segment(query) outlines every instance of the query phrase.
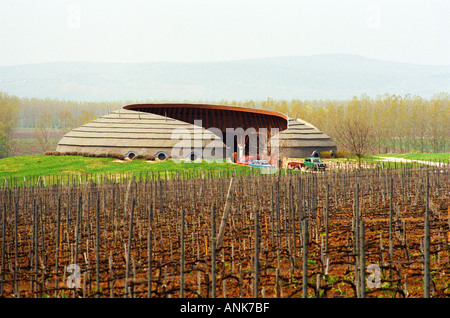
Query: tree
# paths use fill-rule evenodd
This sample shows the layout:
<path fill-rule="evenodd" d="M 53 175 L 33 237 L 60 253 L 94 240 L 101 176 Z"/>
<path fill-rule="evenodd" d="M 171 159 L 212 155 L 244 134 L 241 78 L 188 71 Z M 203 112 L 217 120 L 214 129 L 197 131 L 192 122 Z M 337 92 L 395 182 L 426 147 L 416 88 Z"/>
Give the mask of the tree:
<path fill-rule="evenodd" d="M 255 102 L 251 99 L 252 100 L 246 100 L 243 104 L 244 107 L 252 108 L 256 108 L 256 106 Z"/>
<path fill-rule="evenodd" d="M 429 103 L 429 112 L 430 122 L 428 134 L 428 138 L 430 139 L 432 151 L 436 153 L 445 151 L 446 145 L 450 139 L 449 132 L 450 132 L 449 125 L 450 116 L 449 115 L 449 95 L 446 93 L 443 93 L 433 96 Z"/>
<path fill-rule="evenodd" d="M 18 123 L 18 115 L 19 109 L 18 105 L 17 98 L 11 97 L 4 93 L 0 93 L 0 158 L 7 157 L 9 154 L 11 146 L 11 141 L 13 133 Z"/>
<path fill-rule="evenodd" d="M 361 102 L 355 98 L 351 101 L 346 110 L 346 115 L 337 127 L 336 132 L 337 132 L 336 137 L 337 141 L 341 143 L 349 151 L 355 154 L 358 158 L 359 168 L 361 165 L 361 159 L 368 151 L 371 148 L 375 138 L 372 125 L 370 120 L 370 113 L 368 113 L 368 109 L 361 107 Z"/>
<path fill-rule="evenodd" d="M 347 147 L 349 151 L 354 153 L 358 158 L 359 167 L 361 164 L 361 159 L 368 151 L 373 144 L 374 138 L 371 127 L 368 123 L 358 119 L 354 118 L 347 118 L 343 123 L 338 137 L 342 143 Z"/>
<path fill-rule="evenodd" d="M 50 149 L 50 143 L 51 131 L 53 124 L 53 116 L 50 112 L 46 111 L 42 111 L 39 116 L 35 123 L 34 135 L 38 142 L 44 152 Z"/>
<path fill-rule="evenodd" d="M 414 150 L 418 150 L 423 153 L 427 150 L 427 130 L 429 126 L 430 118 L 429 110 L 425 103 L 422 99 L 417 97 L 410 101 L 409 112 L 409 134 L 411 141 L 411 147 Z"/>
<path fill-rule="evenodd" d="M 70 111 L 66 109 L 67 110 L 60 111 L 58 114 L 58 120 L 60 129 L 62 130 L 65 135 L 69 130 L 70 130 L 76 125 L 76 121 L 72 116 L 71 112 Z"/>
<path fill-rule="evenodd" d="M 79 117 L 77 125 L 79 125 L 80 126 L 92 121 L 93 120 L 96 118 L 94 111 L 90 110 L 91 111 L 83 110 L 82 109 L 81 113 L 80 117 Z"/>
<path fill-rule="evenodd" d="M 390 116 L 391 112 L 389 103 L 385 102 L 385 97 L 379 96 L 373 103 L 374 110 L 373 112 L 374 132 L 376 145 L 378 149 L 377 153 L 387 153 L 389 148 L 389 142 L 392 130 L 393 125 L 392 121 L 393 117 Z"/>
<path fill-rule="evenodd" d="M 305 105 L 301 100 L 297 99 L 292 99 L 291 104 L 290 102 L 289 112 L 288 114 L 290 118 L 300 118 L 300 114 L 303 112 Z"/>
<path fill-rule="evenodd" d="M 289 112 L 289 108 L 286 101 L 284 100 L 280 101 L 282 102 L 276 104 L 274 108 L 275 111 L 285 114 L 288 114 Z"/>

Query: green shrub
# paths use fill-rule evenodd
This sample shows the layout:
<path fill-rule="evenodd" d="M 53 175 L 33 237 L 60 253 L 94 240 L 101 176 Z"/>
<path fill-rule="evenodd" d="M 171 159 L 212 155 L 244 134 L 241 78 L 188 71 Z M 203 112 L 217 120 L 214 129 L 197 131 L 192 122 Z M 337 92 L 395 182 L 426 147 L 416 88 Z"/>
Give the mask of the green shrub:
<path fill-rule="evenodd" d="M 348 157 L 348 153 L 344 151 L 336 151 L 335 153 L 337 158 L 344 158 Z"/>
<path fill-rule="evenodd" d="M 329 158 L 333 158 L 332 151 L 324 151 L 320 152 L 320 157 L 323 158 L 327 159 Z"/>

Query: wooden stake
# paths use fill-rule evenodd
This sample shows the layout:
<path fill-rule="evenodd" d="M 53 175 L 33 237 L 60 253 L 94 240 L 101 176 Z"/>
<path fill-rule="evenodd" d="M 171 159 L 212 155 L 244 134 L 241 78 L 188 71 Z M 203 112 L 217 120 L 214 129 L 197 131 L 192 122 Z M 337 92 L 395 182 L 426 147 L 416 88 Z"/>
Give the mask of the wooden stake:
<path fill-rule="evenodd" d="M 303 254 L 302 265 L 303 269 L 302 288 L 302 294 L 303 298 L 307 298 L 307 281 L 308 279 L 307 274 L 308 268 L 307 263 L 308 255 L 307 257 L 308 251 L 308 242 L 309 238 L 308 229 L 308 220 L 304 218 L 303 225 Z"/>
<path fill-rule="evenodd" d="M 216 249 L 220 249 L 222 247 L 225 230 L 225 227 L 227 223 L 230 211 L 231 211 L 232 195 L 231 195 L 233 187 L 233 177 L 232 179 L 231 177 L 230 182 L 228 189 L 226 201 L 222 218 L 216 243 Z"/>
<path fill-rule="evenodd" d="M 429 211 L 428 207 L 429 203 L 429 176 L 427 171 L 426 178 L 426 184 L 425 205 L 425 209 L 424 232 L 424 298 L 430 298 L 430 283 L 431 279 L 430 272 L 430 236 Z"/>
<path fill-rule="evenodd" d="M 255 236 L 254 240 L 255 244 L 254 249 L 254 293 L 253 297 L 258 299 L 259 283 L 259 244 L 260 246 L 259 239 L 259 221 L 258 208 L 255 209 L 254 224 L 254 236 Z"/>
<path fill-rule="evenodd" d="M 215 212 L 216 208 L 214 204 L 212 207 L 211 214 L 211 267 L 212 287 L 212 298 L 216 298 L 216 260 L 215 233 Z"/>
<path fill-rule="evenodd" d="M 180 298 L 184 298 L 185 276 L 184 277 L 185 263 L 185 243 L 184 239 L 185 223 L 185 213 L 183 207 L 181 210 L 181 231 L 180 236 L 181 244 L 181 248 L 180 255 L 181 253 L 180 268 Z"/>

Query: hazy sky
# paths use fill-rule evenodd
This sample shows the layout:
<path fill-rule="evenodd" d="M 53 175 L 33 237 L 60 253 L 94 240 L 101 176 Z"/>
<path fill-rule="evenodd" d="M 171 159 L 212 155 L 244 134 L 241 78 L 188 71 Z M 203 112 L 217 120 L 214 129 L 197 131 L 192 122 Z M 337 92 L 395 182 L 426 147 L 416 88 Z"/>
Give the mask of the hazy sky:
<path fill-rule="evenodd" d="M 259 0 L 124 0 L 118 1 L 88 0 L 0 0 L 0 65 L 10 65 L 57 61 L 134 62 L 169 61 L 209 61 L 242 59 L 264 57 L 323 54 L 354 54 L 372 58 L 420 64 L 450 64 L 450 0 L 398 0 L 376 1 L 351 0 L 346 1 L 326 0 L 275 0 L 271 1 Z"/>

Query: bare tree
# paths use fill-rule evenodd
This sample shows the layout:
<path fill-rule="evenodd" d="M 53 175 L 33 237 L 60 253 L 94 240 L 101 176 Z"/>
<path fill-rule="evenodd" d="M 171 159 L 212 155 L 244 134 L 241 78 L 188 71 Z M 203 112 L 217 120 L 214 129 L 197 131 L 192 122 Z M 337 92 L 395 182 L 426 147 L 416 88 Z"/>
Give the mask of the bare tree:
<path fill-rule="evenodd" d="M 359 168 L 361 165 L 361 159 L 368 151 L 372 145 L 375 139 L 375 136 L 373 132 L 372 126 L 369 121 L 361 117 L 355 117 L 347 118 L 343 120 L 337 128 L 337 134 L 336 139 L 349 151 L 355 154 L 358 158 Z"/>
<path fill-rule="evenodd" d="M 42 111 L 39 116 L 35 123 L 34 136 L 38 142 L 44 152 L 50 149 L 50 142 L 51 132 L 53 124 L 53 115 L 46 111 Z"/>

